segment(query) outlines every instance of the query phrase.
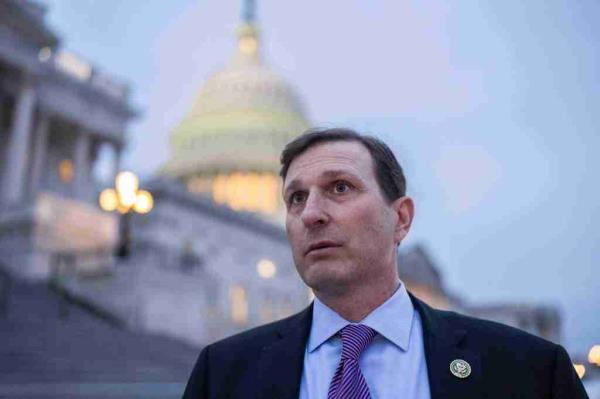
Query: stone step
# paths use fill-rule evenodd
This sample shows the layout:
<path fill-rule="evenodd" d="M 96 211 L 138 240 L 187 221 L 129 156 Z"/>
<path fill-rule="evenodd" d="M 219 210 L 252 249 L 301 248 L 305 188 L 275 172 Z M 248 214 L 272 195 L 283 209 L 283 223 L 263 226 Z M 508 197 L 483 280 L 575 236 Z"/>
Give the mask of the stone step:
<path fill-rule="evenodd" d="M 25 398 L 33 399 L 42 398 L 76 398 L 97 399 L 104 398 L 108 399 L 125 398 L 138 398 L 142 399 L 161 398 L 167 399 L 174 398 L 181 398 L 185 385 L 181 383 L 121 383 L 123 382 L 93 383 L 65 382 L 63 383 L 33 383 L 11 384 L 0 384 L 0 397 L 4 397 L 16 399 Z"/>

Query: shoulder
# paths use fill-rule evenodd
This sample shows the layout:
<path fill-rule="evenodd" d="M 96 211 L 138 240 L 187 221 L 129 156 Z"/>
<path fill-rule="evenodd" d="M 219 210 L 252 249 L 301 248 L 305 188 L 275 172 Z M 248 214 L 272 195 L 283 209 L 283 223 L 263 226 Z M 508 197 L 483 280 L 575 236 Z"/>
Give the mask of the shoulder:
<path fill-rule="evenodd" d="M 281 339 L 283 335 L 291 331 L 307 331 L 310 327 L 312 306 L 303 311 L 287 318 L 242 332 L 208 345 L 201 351 L 188 382 L 185 393 L 184 398 L 246 397 L 248 390 L 256 386 L 259 376 L 257 368 L 264 355 L 264 349 L 273 345 Z"/>
<path fill-rule="evenodd" d="M 520 347 L 525 346 L 541 350 L 556 351 L 558 345 L 539 337 L 519 329 L 500 323 L 468 316 L 454 311 L 434 309 L 414 296 L 410 295 L 414 306 L 420 317 L 424 335 L 436 335 L 444 339 L 465 339 L 471 344 L 481 344 L 491 348 L 498 346 Z"/>
<path fill-rule="evenodd" d="M 498 345 L 514 347 L 525 347 L 542 350 L 555 351 L 558 345 L 547 340 L 527 332 L 501 323 L 472 317 L 451 311 L 441 311 L 432 309 L 432 311 L 437 313 L 438 317 L 447 324 L 457 329 L 464 330 L 468 339 L 480 342 L 489 342 Z"/>
<path fill-rule="evenodd" d="M 429 308 L 427 312 L 430 324 L 430 334 L 437 335 L 438 339 L 447 342 L 451 339 L 462 350 L 476 354 L 489 370 L 494 370 L 498 373 L 511 369 L 528 370 L 537 370 L 538 376 L 546 381 L 550 379 L 557 362 L 562 362 L 569 357 L 563 348 L 557 344 L 524 331 L 496 322 L 476 318 L 449 311 L 440 311 Z"/>
<path fill-rule="evenodd" d="M 481 367 L 485 367 L 486 375 L 493 376 L 486 382 L 499 392 L 504 392 L 506 397 L 510 397 L 514 387 L 519 387 L 522 397 L 587 398 L 581 382 L 576 374 L 567 351 L 560 345 L 526 332 L 500 323 L 474 318 L 454 312 L 434 310 L 424 305 L 423 318 L 427 318 L 431 334 L 446 334 L 445 340 L 451 339 L 450 334 L 456 336 L 460 351 L 473 353 L 480 362 Z M 433 331 L 436 327 L 441 329 L 437 332 Z M 511 377 L 507 381 L 506 376 Z"/>
<path fill-rule="evenodd" d="M 553 363 L 561 347 L 554 343 L 524 331 L 499 323 L 467 316 L 453 311 L 446 311 L 434 309 L 421 301 L 413 297 L 413 303 L 420 316 L 424 335 L 443 341 L 452 340 L 461 347 L 467 348 L 491 359 L 502 359 L 508 362 L 523 362 L 527 363 L 534 361 L 548 363 Z"/>

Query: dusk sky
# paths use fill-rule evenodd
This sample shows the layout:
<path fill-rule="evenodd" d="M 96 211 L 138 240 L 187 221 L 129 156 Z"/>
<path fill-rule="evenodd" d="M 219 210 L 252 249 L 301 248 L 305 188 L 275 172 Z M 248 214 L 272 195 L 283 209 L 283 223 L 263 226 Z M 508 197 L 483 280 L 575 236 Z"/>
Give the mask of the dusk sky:
<path fill-rule="evenodd" d="M 569 350 L 582 353 L 600 342 L 600 194 L 599 184 L 600 114 L 600 3 L 596 1 L 524 1 L 482 2 L 305 0 L 301 2 L 257 1 L 257 18 L 262 34 L 262 51 L 266 64 L 293 84 L 303 99 L 314 126 L 348 126 L 379 136 L 391 145 L 406 170 L 410 193 L 416 201 L 417 216 L 407 245 L 421 243 L 430 253 L 442 272 L 447 289 L 473 303 L 528 302 L 555 305 L 562 311 L 564 342 Z M 47 0 L 50 24 L 62 36 L 62 46 L 132 84 L 134 104 L 141 114 L 128 131 L 130 143 L 123 165 L 147 178 L 169 157 L 169 133 L 190 109 L 196 93 L 208 76 L 226 64 L 235 50 L 235 31 L 241 17 L 239 0 L 118 1 L 114 0 Z"/>

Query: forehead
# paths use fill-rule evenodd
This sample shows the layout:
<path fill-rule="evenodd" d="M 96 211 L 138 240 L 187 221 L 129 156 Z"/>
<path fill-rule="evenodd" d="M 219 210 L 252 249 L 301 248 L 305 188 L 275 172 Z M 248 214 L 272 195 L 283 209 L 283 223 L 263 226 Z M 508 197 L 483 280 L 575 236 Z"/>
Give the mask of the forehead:
<path fill-rule="evenodd" d="M 333 141 L 316 144 L 297 156 L 291 163 L 286 177 L 284 186 L 288 186 L 291 182 L 296 182 L 313 177 L 318 177 L 332 171 L 348 172 L 366 180 L 373 180 L 375 176 L 372 157 L 367 148 L 361 143 L 357 141 Z"/>

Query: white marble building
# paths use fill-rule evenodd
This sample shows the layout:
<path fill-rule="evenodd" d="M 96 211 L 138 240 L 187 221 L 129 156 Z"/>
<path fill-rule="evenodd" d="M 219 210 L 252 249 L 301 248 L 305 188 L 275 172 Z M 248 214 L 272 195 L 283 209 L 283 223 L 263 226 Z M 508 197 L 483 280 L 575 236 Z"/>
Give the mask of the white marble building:
<path fill-rule="evenodd" d="M 135 114 L 128 101 L 128 86 L 79 58 L 62 50 L 59 39 L 45 24 L 43 6 L 31 1 L 1 0 L 0 8 L 0 260 L 14 275 L 45 279 L 50 271 L 49 253 L 56 251 L 86 251 L 111 245 L 115 238 L 116 218 L 98 211 L 96 204 L 96 187 L 92 175 L 99 153 L 103 147 L 112 152 L 116 173 L 124 142 L 124 132 L 127 123 Z"/>
<path fill-rule="evenodd" d="M 72 299 L 132 329 L 159 332 L 200 345 L 243 329 L 289 315 L 309 303 L 309 292 L 296 275 L 282 228 L 249 213 L 237 212 L 224 205 L 217 205 L 208 197 L 192 193 L 175 179 L 160 178 L 143 186 L 154 194 L 155 207 L 151 214 L 132 216 L 133 251 L 129 258 L 121 259 L 111 256 L 118 237 L 118 216 L 100 211 L 97 204 L 99 190 L 92 174 L 103 146 L 113 153 L 113 173 L 118 172 L 126 125 L 135 114 L 129 102 L 127 86 L 79 58 L 62 50 L 59 38 L 46 26 L 43 7 L 32 1 L 0 0 L 0 258 L 0 268 L 14 278 L 54 281 Z M 247 72 L 257 71 L 280 88 L 283 83 L 258 64 Z M 277 128 L 289 137 L 291 130 L 279 118 Z M 269 157 L 270 182 L 274 179 L 273 160 Z M 249 89 L 264 90 L 263 81 Z M 237 64 L 245 71 L 248 67 L 245 61 Z M 236 120 L 237 127 L 244 127 L 243 120 Z M 268 121 L 268 111 L 262 115 Z"/>

